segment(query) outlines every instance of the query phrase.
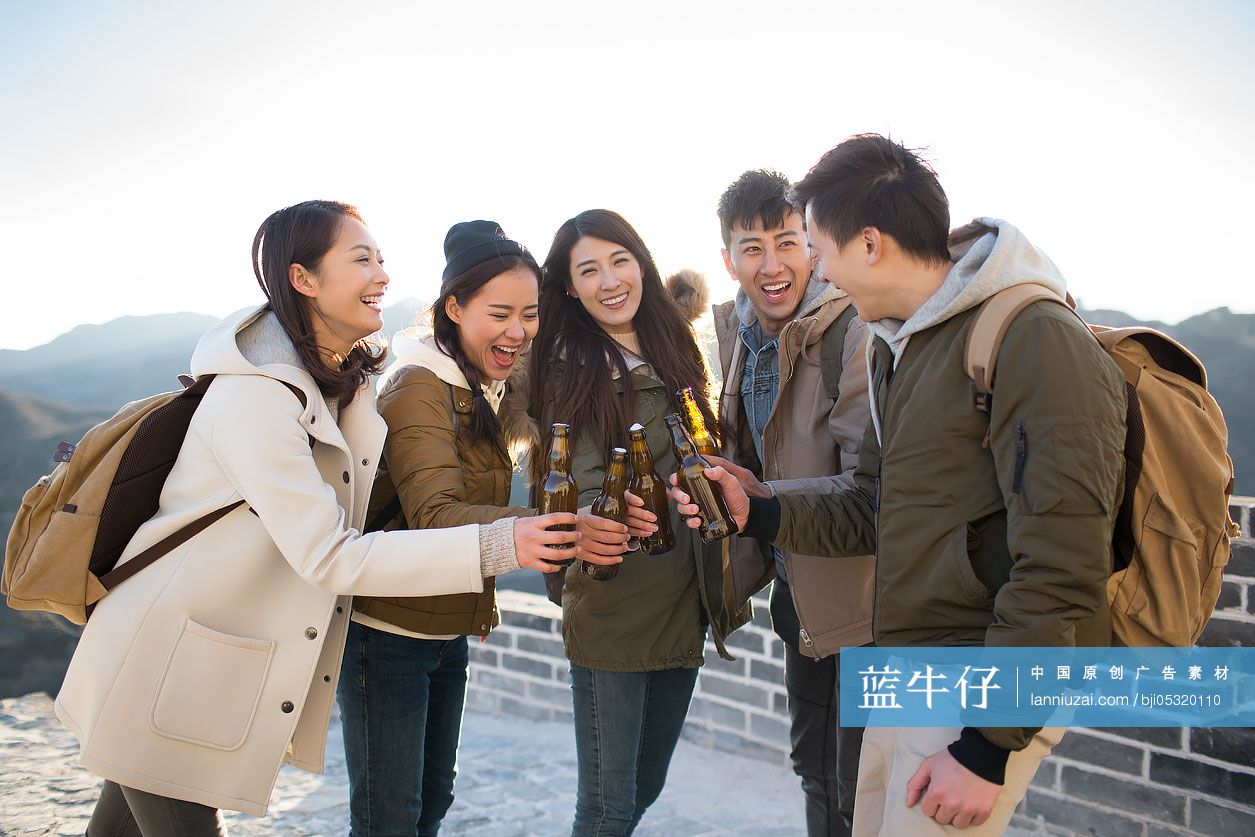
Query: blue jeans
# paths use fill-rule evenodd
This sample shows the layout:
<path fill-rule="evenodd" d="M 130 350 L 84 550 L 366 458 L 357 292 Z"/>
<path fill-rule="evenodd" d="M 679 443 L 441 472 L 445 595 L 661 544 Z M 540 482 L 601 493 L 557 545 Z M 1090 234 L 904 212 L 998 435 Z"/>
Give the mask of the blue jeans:
<path fill-rule="evenodd" d="M 698 674 L 697 668 L 680 668 L 649 672 L 613 672 L 594 670 L 571 664 L 578 771 L 577 805 L 572 836 L 631 835 L 648 807 L 662 791 L 670 761 L 681 732 Z"/>
<path fill-rule="evenodd" d="M 401 636 L 350 622 L 338 687 L 338 694 L 350 787 L 350 837 L 422 837 L 436 834 L 453 800 L 456 761 L 467 681 L 468 651 L 466 636 L 442 642 Z"/>

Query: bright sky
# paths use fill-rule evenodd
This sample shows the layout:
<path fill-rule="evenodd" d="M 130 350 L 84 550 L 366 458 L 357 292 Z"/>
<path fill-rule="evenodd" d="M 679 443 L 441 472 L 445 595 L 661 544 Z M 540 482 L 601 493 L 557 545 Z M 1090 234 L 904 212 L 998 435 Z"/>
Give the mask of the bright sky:
<path fill-rule="evenodd" d="M 851 133 L 877 131 L 926 148 L 951 198 L 953 222 L 988 214 L 1014 222 L 1061 267 L 1082 303 L 1173 322 L 1219 305 L 1253 311 L 1250 246 L 1255 188 L 1255 3 L 1243 2 L 766 2 L 339 2 L 0 2 L 0 283 L 0 348 L 29 348 L 80 324 L 128 314 L 190 310 L 220 315 L 260 300 L 248 259 L 257 224 L 275 208 L 316 196 L 357 203 L 382 246 L 393 280 L 389 298 L 433 298 L 443 264 L 441 242 L 451 222 L 492 218 L 543 258 L 558 223 L 585 208 L 616 208 L 638 227 L 665 272 L 689 266 L 706 272 L 718 299 L 734 291 L 721 266 L 715 204 L 724 187 L 746 168 L 771 167 L 798 179 L 823 152 Z"/>

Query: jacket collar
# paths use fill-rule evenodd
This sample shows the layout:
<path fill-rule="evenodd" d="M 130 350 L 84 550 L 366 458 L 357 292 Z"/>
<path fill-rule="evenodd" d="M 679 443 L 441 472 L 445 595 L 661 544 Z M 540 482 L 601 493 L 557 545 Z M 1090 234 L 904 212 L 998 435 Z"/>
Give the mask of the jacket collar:
<path fill-rule="evenodd" d="M 241 309 L 225 318 L 202 337 L 193 353 L 189 371 L 195 377 L 210 374 L 232 374 L 259 375 L 277 380 L 301 393 L 304 404 L 299 421 L 315 439 L 350 452 L 357 450 L 367 451 L 381 445 L 386 426 L 375 410 L 374 389 L 367 383 L 340 415 L 337 422 L 312 376 L 301 366 L 295 348 L 272 311 L 263 307 Z M 247 357 L 240 344 L 240 334 L 248 329 L 248 343 L 259 349 L 249 351 L 255 362 Z"/>
<path fill-rule="evenodd" d="M 790 323 L 815 318 L 821 327 L 814 340 L 844 309 L 830 304 L 838 300 L 847 298 L 847 294 L 836 286 L 811 279 L 801 304 Z M 735 339 L 742 328 L 751 327 L 758 319 L 756 312 L 743 290 L 738 289 L 734 298 L 724 303 L 713 306 L 712 310 L 717 339 L 721 347 Z"/>
<path fill-rule="evenodd" d="M 469 391 L 471 387 L 457 362 L 440 348 L 431 329 L 411 327 L 396 333 L 389 346 L 394 360 L 380 377 L 378 391 L 382 392 L 391 379 L 401 370 L 409 366 L 427 368 L 443 381 L 453 387 Z M 506 381 L 492 381 L 480 388 L 494 412 L 499 412 L 506 389 Z M 516 366 L 523 361 L 521 357 L 516 362 Z"/>
<path fill-rule="evenodd" d="M 848 300 L 848 294 L 829 283 L 812 281 L 808 292 L 794 317 L 781 333 L 802 329 L 803 336 L 799 348 L 810 347 L 819 341 L 829 325 L 838 318 L 846 306 L 838 303 L 843 300 Z M 725 366 L 724 373 L 728 374 L 732 367 L 731 362 L 739 342 L 738 337 L 741 329 L 757 321 L 756 315 L 744 316 L 744 305 L 748 304 L 748 299 L 743 291 L 738 290 L 737 295 L 733 300 L 714 306 L 712 310 L 720 357 Z M 781 343 L 781 352 L 786 350 L 785 344 Z"/>

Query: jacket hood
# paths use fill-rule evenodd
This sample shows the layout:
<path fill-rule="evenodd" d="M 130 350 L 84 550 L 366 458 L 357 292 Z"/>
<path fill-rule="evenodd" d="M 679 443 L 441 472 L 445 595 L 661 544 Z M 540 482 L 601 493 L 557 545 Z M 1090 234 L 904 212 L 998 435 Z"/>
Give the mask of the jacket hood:
<path fill-rule="evenodd" d="M 323 400 L 314 379 L 304 368 L 294 345 L 273 312 L 263 306 L 243 309 L 225 318 L 203 335 L 194 350 L 190 365 L 191 374 L 197 377 L 208 374 L 255 374 L 276 378 L 303 391 L 308 401 Z"/>
<path fill-rule="evenodd" d="M 300 393 L 304 404 L 300 419 L 311 435 L 324 442 L 341 447 L 347 446 L 340 426 L 346 422 L 358 432 L 368 432 L 365 428 L 382 422 L 375 411 L 373 391 L 365 385 L 344 411 L 324 397 L 315 380 L 304 367 L 291 340 L 273 312 L 265 306 L 242 309 L 228 316 L 203 335 L 194 350 L 189 371 L 195 377 L 210 374 L 258 375 L 279 380 Z"/>
<path fill-rule="evenodd" d="M 664 286 L 689 323 L 694 322 L 704 314 L 709 300 L 709 289 L 704 274 L 691 269 L 684 268 L 669 276 L 664 282 Z"/>
<path fill-rule="evenodd" d="M 737 337 L 739 327 L 749 326 L 757 321 L 757 315 L 750 300 L 743 290 L 738 289 L 736 296 L 730 301 L 712 307 L 717 343 L 721 348 Z M 812 279 L 794 316 L 793 321 L 817 315 L 826 304 L 848 297 L 846 292 L 828 283 Z M 811 330 L 810 340 L 818 340 L 829 322 L 821 322 L 821 328 Z"/>
<path fill-rule="evenodd" d="M 400 369 L 409 366 L 416 366 L 429 369 L 450 386 L 470 390 L 471 386 L 456 361 L 440 349 L 430 328 L 414 326 L 396 333 L 390 344 L 393 360 L 381 376 L 379 386 L 381 390 Z M 499 411 L 506 384 L 494 381 L 483 387 L 485 396 L 494 411 Z M 515 366 L 522 362 L 521 355 Z"/>
<path fill-rule="evenodd" d="M 808 282 L 804 295 L 792 319 L 796 320 L 811 315 L 826 302 L 846 296 L 845 292 L 833 285 L 811 278 Z M 758 317 L 750 299 L 743 289 L 738 289 L 733 301 L 737 317 L 742 326 L 751 326 L 757 321 Z"/>
<path fill-rule="evenodd" d="M 912 334 L 922 331 L 980 304 L 993 295 L 1007 288 L 1024 284 L 1040 284 L 1062 297 L 1066 294 L 1066 283 L 1061 273 L 1049 258 L 1032 244 L 1015 226 L 998 219 L 981 217 L 950 233 L 950 251 L 954 264 L 940 288 L 906 321 L 887 318 L 869 324 L 870 331 L 886 341 L 897 359 Z"/>

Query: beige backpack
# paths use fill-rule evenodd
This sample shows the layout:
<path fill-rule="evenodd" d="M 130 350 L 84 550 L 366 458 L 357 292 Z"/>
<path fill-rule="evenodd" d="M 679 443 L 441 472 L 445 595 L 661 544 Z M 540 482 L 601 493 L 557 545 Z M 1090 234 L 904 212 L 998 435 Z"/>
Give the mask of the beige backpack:
<path fill-rule="evenodd" d="M 241 500 L 203 516 L 115 568 L 119 558 L 137 529 L 157 512 L 162 487 L 178 455 L 192 417 L 214 376 L 208 375 L 195 380 L 181 377 L 186 389 L 154 396 L 125 405 L 116 415 L 88 431 L 78 445 L 62 443 L 52 457 L 60 464 L 26 492 L 7 541 L 0 589 L 13 609 L 54 612 L 77 624 L 85 624 L 94 604 L 106 593 L 242 504 Z"/>
<path fill-rule="evenodd" d="M 1124 374 L 1128 401 L 1123 498 L 1113 533 L 1113 572 L 1106 585 L 1115 642 L 1130 646 L 1191 646 L 1198 639 L 1214 609 L 1220 591 L 1223 569 L 1230 557 L 1230 540 L 1240 532 L 1229 516 L 1229 500 L 1234 488 L 1232 461 L 1227 454 L 1227 428 L 1219 406 L 1207 390 L 1206 370 L 1194 355 L 1168 336 L 1149 328 L 1114 328 L 1087 326 Z M 1049 300 L 1074 309 L 1071 304 L 1040 285 L 1019 285 L 988 298 L 976 315 L 965 350 L 965 368 L 975 385 L 977 408 L 988 413 L 993 393 L 996 359 L 1004 336 L 1014 318 L 1034 301 Z"/>

